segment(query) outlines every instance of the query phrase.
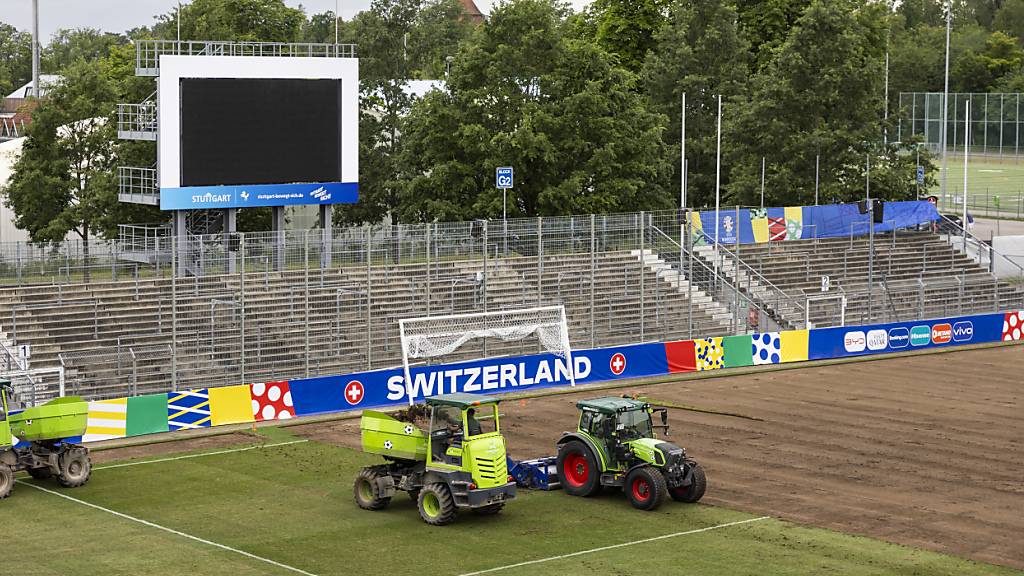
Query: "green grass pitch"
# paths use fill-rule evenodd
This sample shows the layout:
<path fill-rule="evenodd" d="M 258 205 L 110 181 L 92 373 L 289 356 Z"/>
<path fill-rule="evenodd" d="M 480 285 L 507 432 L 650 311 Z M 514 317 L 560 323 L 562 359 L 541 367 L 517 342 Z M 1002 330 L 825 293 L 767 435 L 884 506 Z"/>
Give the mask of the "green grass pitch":
<path fill-rule="evenodd" d="M 620 493 L 591 499 L 577 499 L 560 492 L 523 492 L 497 517 L 480 517 L 463 512 L 455 524 L 437 529 L 423 524 L 408 496 L 399 492 L 388 509 L 376 512 L 359 510 L 352 501 L 351 483 L 359 467 L 379 460 L 355 451 L 316 442 L 309 442 L 157 463 L 96 470 L 88 486 L 70 491 L 22 476 L 11 497 L 0 503 L 5 525 L 6 566 L 19 575 L 278 575 L 297 574 L 287 566 L 312 574 L 460 575 L 754 518 L 751 514 L 705 505 L 667 504 L 653 514 L 632 510 Z M 930 575 L 1019 574 L 1015 571 L 869 539 L 770 519 L 487 572 L 509 576 L 585 574 L 647 575 L 654 574 L 901 574 Z M 34 489 L 28 483 L 175 531 L 170 532 Z M 263 428 L 268 443 L 295 440 L 285 429 Z M 239 550 L 278 563 L 284 567 L 241 554 Z"/>

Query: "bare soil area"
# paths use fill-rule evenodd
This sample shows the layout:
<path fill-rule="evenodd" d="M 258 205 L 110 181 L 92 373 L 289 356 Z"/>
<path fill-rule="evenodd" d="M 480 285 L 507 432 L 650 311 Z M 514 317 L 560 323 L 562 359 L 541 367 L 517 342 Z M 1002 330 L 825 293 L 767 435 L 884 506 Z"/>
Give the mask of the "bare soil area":
<path fill-rule="evenodd" d="M 639 393 L 656 401 L 745 415 L 759 420 L 671 409 L 669 439 L 683 446 L 706 467 L 710 485 L 704 502 L 1024 569 L 1024 377 L 1024 345 L 637 386 L 609 393 Z M 586 392 L 503 403 L 503 428 L 513 457 L 521 459 L 554 454 L 554 444 L 561 432 L 575 427 L 575 401 L 609 392 Z M 291 430 L 308 438 L 359 448 L 358 419 L 298 426 Z"/>
<path fill-rule="evenodd" d="M 106 462 L 126 460 L 136 458 L 147 458 L 167 454 L 216 449 L 257 443 L 263 438 L 247 432 L 232 433 L 212 436 L 189 438 L 165 442 L 111 448 L 97 451 L 91 451 L 90 456 L 93 464 L 101 464 Z"/>

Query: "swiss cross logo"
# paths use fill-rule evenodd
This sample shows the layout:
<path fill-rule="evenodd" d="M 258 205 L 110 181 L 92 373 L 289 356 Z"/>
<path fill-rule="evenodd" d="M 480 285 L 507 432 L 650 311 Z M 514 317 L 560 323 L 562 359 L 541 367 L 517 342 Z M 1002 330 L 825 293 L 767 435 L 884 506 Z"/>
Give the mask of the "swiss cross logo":
<path fill-rule="evenodd" d="M 610 360 L 610 369 L 614 375 L 621 375 L 624 371 L 626 367 L 626 360 L 625 356 L 621 353 L 615 353 Z"/>
<path fill-rule="evenodd" d="M 345 400 L 351 405 L 358 405 L 363 398 L 364 394 L 364 388 L 361 382 L 353 380 L 346 385 L 344 392 Z"/>

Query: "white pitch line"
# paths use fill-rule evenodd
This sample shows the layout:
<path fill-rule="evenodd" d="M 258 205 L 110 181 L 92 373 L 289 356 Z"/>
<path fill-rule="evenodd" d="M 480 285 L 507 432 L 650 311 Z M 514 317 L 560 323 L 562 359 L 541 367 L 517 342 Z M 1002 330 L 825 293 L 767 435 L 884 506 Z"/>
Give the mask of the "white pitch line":
<path fill-rule="evenodd" d="M 240 448 L 223 450 L 211 452 L 174 457 L 110 465 L 97 467 L 93 467 L 93 470 L 102 470 L 165 462 L 175 461 L 203 457 L 233 453 L 265 448 L 290 445 L 307 442 L 307 439 L 299 440 L 271 444 L 257 445 Z"/>
<path fill-rule="evenodd" d="M 307 576 L 316 576 L 315 574 L 266 558 L 198 537 L 119 512 L 36 485 L 18 479 L 16 482 L 79 504 L 114 515 L 121 518 L 204 544 L 253 559 L 290 571 Z"/>
<path fill-rule="evenodd" d="M 726 523 L 703 528 L 669 534 L 628 542 L 580 551 L 567 554 L 523 562 L 463 574 L 459 576 L 476 576 L 525 566 L 538 564 L 588 554 L 665 539 L 698 533 L 765 520 L 771 518 L 768 516 Z"/>

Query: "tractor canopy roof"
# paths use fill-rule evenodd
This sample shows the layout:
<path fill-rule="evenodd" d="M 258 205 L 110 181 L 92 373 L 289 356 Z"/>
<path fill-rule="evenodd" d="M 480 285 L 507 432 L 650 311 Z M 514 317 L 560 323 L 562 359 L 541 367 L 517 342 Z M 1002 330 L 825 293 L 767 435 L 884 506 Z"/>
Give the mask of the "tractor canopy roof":
<path fill-rule="evenodd" d="M 649 403 L 633 399 L 618 397 L 603 397 L 578 401 L 576 405 L 580 410 L 591 410 L 606 414 L 611 414 L 649 408 Z"/>
<path fill-rule="evenodd" d="M 497 403 L 501 400 L 495 397 L 464 393 L 450 393 L 427 398 L 425 402 L 429 405 L 443 405 L 454 406 L 463 409 L 484 404 Z"/>

